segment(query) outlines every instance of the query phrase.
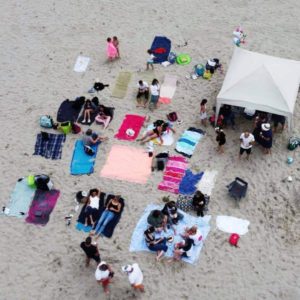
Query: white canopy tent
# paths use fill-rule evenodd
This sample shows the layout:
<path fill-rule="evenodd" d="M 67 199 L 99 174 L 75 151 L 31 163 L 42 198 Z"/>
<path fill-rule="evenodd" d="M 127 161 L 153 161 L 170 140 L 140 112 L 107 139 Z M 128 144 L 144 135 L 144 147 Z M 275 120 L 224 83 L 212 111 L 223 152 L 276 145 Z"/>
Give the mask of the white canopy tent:
<path fill-rule="evenodd" d="M 224 104 L 241 107 L 254 110 L 258 110 L 285 116 L 288 121 L 290 130 L 292 125 L 294 107 L 297 97 L 300 81 L 300 62 L 266 55 L 248 51 L 238 47 L 235 48 L 222 88 L 217 97 L 216 114 L 219 114 L 220 107 Z"/>

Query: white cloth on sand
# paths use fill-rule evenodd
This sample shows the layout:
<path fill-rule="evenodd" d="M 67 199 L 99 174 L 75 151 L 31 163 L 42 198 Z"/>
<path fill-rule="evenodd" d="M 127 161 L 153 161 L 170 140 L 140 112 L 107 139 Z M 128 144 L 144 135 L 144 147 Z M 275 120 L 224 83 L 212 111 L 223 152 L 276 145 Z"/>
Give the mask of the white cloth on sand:
<path fill-rule="evenodd" d="M 78 56 L 74 67 L 74 71 L 77 72 L 85 72 L 90 61 L 90 57 Z"/>
<path fill-rule="evenodd" d="M 204 174 L 201 179 L 197 185 L 197 190 L 201 191 L 204 195 L 206 195 L 210 196 L 214 187 L 216 176 L 218 172 L 214 170 L 206 170 L 205 169 Z"/>
<path fill-rule="evenodd" d="M 248 231 L 248 227 L 250 224 L 251 223 L 247 220 L 234 217 L 230 216 L 217 216 L 216 221 L 216 225 L 219 230 L 229 233 L 236 233 L 240 235 L 243 235 L 247 233 Z"/>

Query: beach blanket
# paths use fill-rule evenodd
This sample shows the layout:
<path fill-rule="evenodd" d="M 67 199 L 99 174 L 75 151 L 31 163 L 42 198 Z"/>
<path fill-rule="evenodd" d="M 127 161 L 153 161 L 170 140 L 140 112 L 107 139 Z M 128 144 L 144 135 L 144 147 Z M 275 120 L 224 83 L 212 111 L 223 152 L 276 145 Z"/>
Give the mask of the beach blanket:
<path fill-rule="evenodd" d="M 248 220 L 246 220 L 230 216 L 217 216 L 216 221 L 216 225 L 219 230 L 229 233 L 236 233 L 240 235 L 243 235 L 247 233 L 248 231 L 248 227 L 250 223 Z"/>
<path fill-rule="evenodd" d="M 126 95 L 129 83 L 131 79 L 132 74 L 129 72 L 120 72 L 117 78 L 115 86 L 112 93 L 112 97 L 119 98 L 123 99 Z"/>
<path fill-rule="evenodd" d="M 185 173 L 188 164 L 186 158 L 185 158 L 178 156 L 170 156 L 168 161 L 164 172 L 163 181 L 159 184 L 158 189 L 169 192 L 177 194 L 179 193 L 179 185 Z"/>
<path fill-rule="evenodd" d="M 24 217 L 27 215 L 29 208 L 34 196 L 36 188 L 32 188 L 28 186 L 27 179 L 27 177 L 23 178 L 20 178 L 17 182 L 13 191 L 11 194 L 9 202 L 6 209 L 5 214 L 9 216 L 20 217 Z"/>
<path fill-rule="evenodd" d="M 182 240 L 179 234 L 183 234 L 185 227 L 190 227 L 196 225 L 202 233 L 203 241 L 207 238 L 210 228 L 209 221 L 210 223 L 211 216 L 206 216 L 202 218 L 197 218 L 190 215 L 182 211 L 179 212 L 184 216 L 183 220 L 179 222 L 176 226 L 177 235 L 175 237 L 172 229 L 168 229 L 167 232 L 163 232 L 156 235 L 156 238 L 174 236 L 174 241 L 171 243 L 167 243 L 168 249 L 165 255 L 172 258 L 173 254 L 174 245 Z M 144 232 L 148 227 L 147 218 L 151 211 L 155 209 L 162 210 L 163 206 L 151 204 L 146 207 L 146 208 L 142 216 L 138 222 L 133 232 L 129 249 L 131 252 L 136 251 L 146 251 L 151 252 L 146 245 L 144 236 Z M 188 263 L 195 264 L 199 258 L 201 250 L 204 244 L 202 241 L 199 246 L 193 246 L 191 256 L 182 260 Z"/>
<path fill-rule="evenodd" d="M 117 134 L 114 137 L 121 140 L 127 140 L 132 141 L 136 139 L 142 127 L 146 117 L 137 115 L 126 114 L 125 118 L 122 123 L 119 129 Z M 133 134 L 131 135 L 128 134 L 129 129 L 133 130 Z"/>
<path fill-rule="evenodd" d="M 169 104 L 175 93 L 176 89 L 177 77 L 173 75 L 165 75 L 164 81 L 162 85 L 161 85 L 159 101 L 160 103 Z"/>
<path fill-rule="evenodd" d="M 94 151 L 95 152 L 92 156 L 85 153 L 84 149 L 84 145 L 82 141 L 83 140 L 77 140 L 75 144 L 73 155 L 70 168 L 70 174 L 75 175 L 89 174 L 93 173 L 98 147 L 99 144 L 93 145 L 91 147 Z"/>
<path fill-rule="evenodd" d="M 49 191 L 46 191 L 37 189 L 36 191 L 29 210 L 28 215 L 25 222 L 39 225 L 43 225 L 43 226 L 47 224 L 50 218 L 50 215 L 54 208 L 58 199 L 60 193 L 59 191 L 54 189 Z"/>
<path fill-rule="evenodd" d="M 184 132 L 178 141 L 177 141 L 175 150 L 179 153 L 186 157 L 192 157 L 194 151 L 198 143 L 201 139 L 203 137 L 204 133 L 201 129 L 198 129 L 191 127 L 189 129 Z"/>
<path fill-rule="evenodd" d="M 94 123 L 95 119 L 98 114 L 98 109 L 93 110 L 90 114 L 90 121 L 89 123 L 87 119 L 85 123 L 82 123 L 82 122 L 84 118 L 84 110 L 78 119 L 78 122 L 82 124 L 90 126 L 90 125 Z"/>
<path fill-rule="evenodd" d="M 76 122 L 83 105 L 83 103 L 80 104 L 79 101 L 70 101 L 69 99 L 65 99 L 61 104 L 58 110 L 57 117 L 57 122 L 68 122 L 66 121 Z"/>
<path fill-rule="evenodd" d="M 202 177 L 204 173 L 202 172 L 194 174 L 193 174 L 191 170 L 187 169 L 189 170 L 186 170 L 185 174 L 180 183 L 179 188 L 179 193 L 185 195 L 190 195 L 195 193 L 196 191 L 196 186 L 199 181 Z"/>
<path fill-rule="evenodd" d="M 54 134 L 48 133 L 44 134 L 48 137 L 44 137 L 42 133 L 38 133 L 35 146 L 35 150 L 33 154 L 34 155 L 39 155 L 48 159 L 49 158 L 53 160 L 57 159 L 61 159 L 63 143 L 64 143 L 66 139 L 66 135 L 62 134 Z"/>
<path fill-rule="evenodd" d="M 172 131 L 168 129 L 168 130 L 163 133 L 162 135 L 163 143 L 162 145 L 167 146 L 169 146 L 173 144 L 174 140 L 173 133 Z M 147 130 L 143 133 L 146 134 L 146 132 L 154 129 L 154 127 L 153 123 L 149 125 L 148 124 Z M 160 139 L 158 138 L 156 138 L 150 141 L 154 142 L 153 143 L 158 145 L 160 143 Z"/>
<path fill-rule="evenodd" d="M 137 183 L 143 184 L 147 182 L 148 178 L 151 174 L 151 165 L 152 159 L 148 155 L 143 149 L 131 147 L 120 145 L 113 145 L 106 162 L 100 173 L 100 176 L 108 178 L 122 180 Z"/>
<path fill-rule="evenodd" d="M 194 194 L 188 195 L 179 194 L 177 199 L 176 202 L 176 206 L 182 210 L 186 212 L 193 210 L 193 204 L 192 206 Z M 209 196 L 205 196 L 205 206 L 203 211 L 206 213 L 208 212 L 208 206 L 210 198 Z"/>
<path fill-rule="evenodd" d="M 161 63 L 168 60 L 168 58 L 171 48 L 171 40 L 166 37 L 162 36 L 156 36 L 154 39 L 150 49 L 153 53 L 154 57 L 155 55 L 154 63 Z"/>
<path fill-rule="evenodd" d="M 218 172 L 214 170 L 205 170 L 204 174 L 201 179 L 197 185 L 197 190 L 201 191 L 204 195 L 206 195 L 211 196 L 212 190 L 213 190 L 216 178 L 216 176 Z"/>
<path fill-rule="evenodd" d="M 74 66 L 74 71 L 77 72 L 85 72 L 90 61 L 90 57 L 78 56 L 76 60 L 76 62 Z"/>
<path fill-rule="evenodd" d="M 114 197 L 114 195 L 107 195 L 107 198 L 105 193 L 100 193 L 99 205 L 99 209 L 94 209 L 92 215 L 93 220 L 95 221 L 95 225 L 93 227 L 90 222 L 90 218 L 87 218 L 87 224 L 85 224 L 86 218 L 86 209 L 87 205 L 83 206 L 78 218 L 75 228 L 80 231 L 89 232 L 97 226 L 97 222 L 98 222 L 102 214 L 105 209 L 105 205 L 110 199 Z M 116 214 L 113 218 L 106 226 L 102 234 L 108 238 L 112 237 L 114 231 L 116 226 L 119 222 L 122 215 L 125 204 L 123 198 L 121 198 L 120 201 L 121 205 L 121 209 L 119 214 Z"/>

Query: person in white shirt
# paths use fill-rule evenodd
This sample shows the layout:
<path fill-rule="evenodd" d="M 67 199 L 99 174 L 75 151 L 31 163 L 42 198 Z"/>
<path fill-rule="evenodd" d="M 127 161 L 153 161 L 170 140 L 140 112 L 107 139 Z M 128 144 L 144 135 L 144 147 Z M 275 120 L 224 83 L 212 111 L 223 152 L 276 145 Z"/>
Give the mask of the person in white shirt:
<path fill-rule="evenodd" d="M 149 70 L 149 69 L 150 64 L 153 71 L 154 69 L 154 65 L 153 67 L 155 57 L 152 50 L 150 49 L 148 49 L 147 52 L 150 56 L 149 57 L 147 61 L 146 69 Z"/>
<path fill-rule="evenodd" d="M 249 155 L 250 157 L 252 147 L 255 141 L 254 135 L 248 132 L 250 131 L 245 131 L 245 132 L 241 134 L 240 139 L 240 145 L 239 160 L 245 151 L 247 155 L 247 159 L 249 159 Z"/>
<path fill-rule="evenodd" d="M 109 265 L 104 261 L 102 261 L 97 267 L 96 271 L 95 272 L 95 277 L 98 283 L 102 285 L 104 291 L 107 295 L 109 293 L 109 289 L 108 287 L 111 282 L 112 277 L 113 279 L 114 273 Z"/>
<path fill-rule="evenodd" d="M 157 79 L 153 79 L 152 83 L 150 87 L 151 95 L 149 107 L 151 111 L 152 107 L 157 108 L 157 104 L 159 99 L 160 89 L 159 81 Z"/>
<path fill-rule="evenodd" d="M 135 263 L 131 265 L 126 265 L 122 267 L 122 271 L 126 273 L 128 276 L 129 281 L 131 285 L 133 288 L 142 292 L 144 292 L 143 278 L 143 274 L 138 264 L 136 263 Z"/>
<path fill-rule="evenodd" d="M 142 107 L 146 108 L 146 105 L 148 101 L 149 95 L 149 86 L 147 82 L 140 80 L 139 79 L 138 86 L 137 103 L 137 107 Z M 141 100 L 143 97 L 144 99 L 144 101 L 142 103 Z"/>

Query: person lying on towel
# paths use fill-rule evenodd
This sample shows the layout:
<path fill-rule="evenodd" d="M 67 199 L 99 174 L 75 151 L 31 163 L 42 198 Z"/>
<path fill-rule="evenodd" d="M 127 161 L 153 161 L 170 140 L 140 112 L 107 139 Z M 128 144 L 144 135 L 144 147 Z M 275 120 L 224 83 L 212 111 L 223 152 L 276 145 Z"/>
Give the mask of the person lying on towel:
<path fill-rule="evenodd" d="M 108 224 L 115 216 L 121 212 L 121 204 L 120 200 L 121 196 L 117 195 L 113 197 L 115 198 L 110 199 L 105 208 L 99 220 L 95 229 L 95 238 L 98 239 L 100 235 L 102 235 L 103 232 Z"/>
<path fill-rule="evenodd" d="M 85 210 L 85 226 L 89 225 L 88 224 L 88 221 L 90 221 L 90 223 L 93 227 L 95 224 L 96 220 L 94 220 L 94 216 L 97 212 L 99 208 L 99 203 L 100 191 L 97 189 L 91 189 L 89 193 L 89 195 L 87 199 L 87 204 Z"/>

